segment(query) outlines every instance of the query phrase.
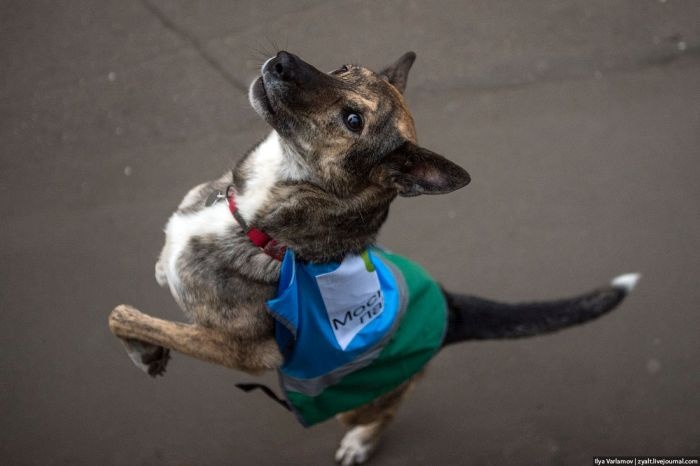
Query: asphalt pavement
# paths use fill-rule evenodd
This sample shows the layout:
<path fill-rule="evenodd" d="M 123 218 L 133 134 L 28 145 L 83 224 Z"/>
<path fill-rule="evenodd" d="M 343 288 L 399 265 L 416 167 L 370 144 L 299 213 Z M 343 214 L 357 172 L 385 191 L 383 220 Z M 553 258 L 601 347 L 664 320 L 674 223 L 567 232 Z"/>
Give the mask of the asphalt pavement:
<path fill-rule="evenodd" d="M 246 87 L 265 58 L 280 49 L 290 50 L 325 71 L 350 61 L 378 69 L 410 49 L 418 53 L 406 96 L 415 118 L 421 144 L 465 166 L 474 181 L 451 195 L 397 200 L 381 235 L 381 243 L 420 262 L 450 289 L 511 301 L 561 297 L 591 289 L 624 272 L 642 272 L 641 284 L 616 312 L 592 323 L 548 336 L 514 341 L 464 343 L 441 352 L 400 411 L 372 465 L 589 465 L 594 455 L 700 455 L 700 285 L 700 2 L 694 0 L 420 1 L 76 1 L 0 0 L 0 460 L 3 464 L 130 465 L 329 465 L 343 429 L 332 421 L 307 430 L 261 394 L 244 394 L 233 386 L 250 376 L 176 355 L 163 378 L 151 379 L 135 369 L 107 327 L 107 315 L 115 305 L 126 302 L 158 317 L 183 319 L 170 294 L 157 285 L 152 275 L 167 218 L 189 187 L 227 171 L 268 130 L 247 103 Z"/>

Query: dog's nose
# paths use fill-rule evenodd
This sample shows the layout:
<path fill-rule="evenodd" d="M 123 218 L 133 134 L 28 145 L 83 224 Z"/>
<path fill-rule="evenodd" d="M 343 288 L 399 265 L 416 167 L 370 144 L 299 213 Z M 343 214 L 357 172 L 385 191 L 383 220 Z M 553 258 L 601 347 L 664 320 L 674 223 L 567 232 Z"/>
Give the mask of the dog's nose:
<path fill-rule="evenodd" d="M 274 58 L 267 63 L 266 69 L 277 78 L 283 81 L 291 81 L 295 80 L 298 67 L 298 58 L 294 55 L 285 51 L 280 51 Z"/>

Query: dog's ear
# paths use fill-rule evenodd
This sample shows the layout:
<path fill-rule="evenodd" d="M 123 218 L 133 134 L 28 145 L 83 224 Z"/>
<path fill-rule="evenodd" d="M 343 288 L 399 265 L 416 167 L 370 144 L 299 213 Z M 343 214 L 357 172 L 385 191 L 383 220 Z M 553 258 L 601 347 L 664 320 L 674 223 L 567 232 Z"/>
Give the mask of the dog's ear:
<path fill-rule="evenodd" d="M 440 155 L 409 142 L 405 142 L 404 144 L 383 158 L 374 169 L 371 175 L 375 182 L 390 187 L 396 188 L 401 196 L 408 197 L 424 194 L 444 194 L 460 188 L 468 184 L 471 180 L 469 175 L 464 169 Z"/>
<path fill-rule="evenodd" d="M 395 87 L 403 94 L 405 90 L 407 82 L 408 74 L 415 60 L 416 56 L 415 52 L 409 51 L 400 57 L 397 61 L 380 72 L 380 75 Z"/>

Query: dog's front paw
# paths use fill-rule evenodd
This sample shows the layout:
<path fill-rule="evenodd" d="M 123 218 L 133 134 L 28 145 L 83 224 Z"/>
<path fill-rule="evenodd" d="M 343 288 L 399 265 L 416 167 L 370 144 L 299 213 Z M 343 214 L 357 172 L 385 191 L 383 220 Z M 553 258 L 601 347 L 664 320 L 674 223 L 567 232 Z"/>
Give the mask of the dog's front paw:
<path fill-rule="evenodd" d="M 356 426 L 345 434 L 335 455 L 335 460 L 343 466 L 347 466 L 365 463 L 374 451 L 377 445 L 378 441 L 374 434 L 374 429 L 370 426 Z"/>
<path fill-rule="evenodd" d="M 160 260 L 155 264 L 155 278 L 157 282 L 161 287 L 165 287 L 168 283 L 167 276 L 165 268 Z"/>
<path fill-rule="evenodd" d="M 149 375 L 153 377 L 160 375 L 164 375 L 167 364 L 170 358 L 170 350 L 166 348 L 137 340 L 129 339 L 127 340 L 122 340 L 126 348 L 128 354 L 133 363 L 140 369 Z"/>

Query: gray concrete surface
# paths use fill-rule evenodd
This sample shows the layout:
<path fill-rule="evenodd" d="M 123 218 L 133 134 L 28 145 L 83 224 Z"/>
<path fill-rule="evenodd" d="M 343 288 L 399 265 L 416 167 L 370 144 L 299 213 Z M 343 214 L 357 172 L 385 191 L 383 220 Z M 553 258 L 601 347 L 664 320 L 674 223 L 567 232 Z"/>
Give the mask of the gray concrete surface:
<path fill-rule="evenodd" d="M 508 300 L 562 296 L 591 288 L 622 272 L 642 271 L 641 287 L 615 313 L 591 324 L 550 336 L 519 341 L 464 344 L 444 351 L 401 410 L 373 465 L 590 464 L 592 455 L 634 454 L 659 455 L 700 454 L 700 373 L 698 369 L 700 313 L 700 3 L 695 0 L 388 2 L 354 1 L 84 1 L 0 1 L 0 368 L 0 461 L 4 464 L 247 464 L 288 465 L 329 464 L 342 429 L 332 421 L 307 431 L 260 394 L 244 395 L 233 386 L 248 376 L 176 356 L 164 378 L 153 381 L 136 370 L 106 327 L 106 316 L 113 306 L 124 301 L 159 316 L 181 318 L 172 298 L 153 280 L 153 265 L 162 241 L 161 227 L 187 188 L 224 171 L 267 130 L 247 105 L 244 89 L 266 52 L 286 47 L 326 70 L 350 60 L 378 68 L 411 48 L 419 54 L 407 92 L 423 144 L 449 156 L 471 171 L 473 184 L 450 196 L 398 200 L 381 237 L 382 243 L 422 261 L 448 287 Z"/>

